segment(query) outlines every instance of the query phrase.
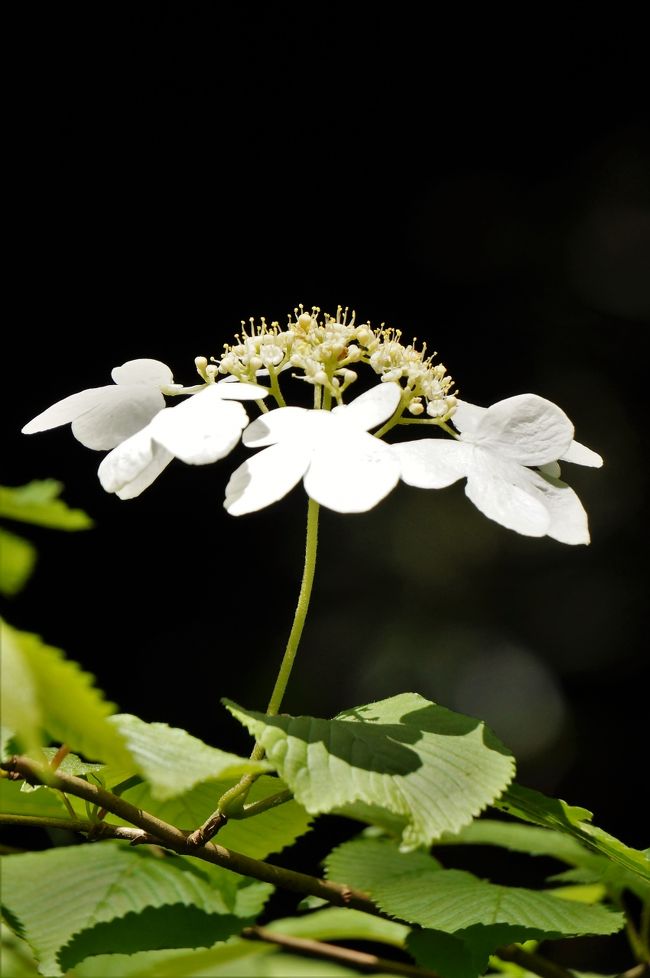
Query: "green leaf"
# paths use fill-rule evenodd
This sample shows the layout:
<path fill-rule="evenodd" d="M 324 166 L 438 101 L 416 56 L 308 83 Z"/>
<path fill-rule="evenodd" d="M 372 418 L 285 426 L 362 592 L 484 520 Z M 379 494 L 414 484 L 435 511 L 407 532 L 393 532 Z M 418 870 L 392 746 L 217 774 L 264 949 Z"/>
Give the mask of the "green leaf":
<path fill-rule="evenodd" d="M 2 965 L 2 974 L 7 978 L 40 978 L 36 963 L 27 944 L 16 936 L 7 925 L 0 921 L 0 961 Z"/>
<path fill-rule="evenodd" d="M 514 930 L 506 925 L 496 925 L 489 927 L 474 927 L 458 934 L 452 934 L 428 929 L 411 931 L 407 943 L 408 950 L 419 966 L 433 970 L 448 978 L 476 978 L 485 971 L 492 950 L 511 939 Z"/>
<path fill-rule="evenodd" d="M 228 978 L 232 975 L 262 975 L 263 971 L 258 971 L 258 960 L 268 955 L 275 955 L 275 950 L 271 945 L 248 941 L 238 938 L 232 938 L 209 949 L 184 950 L 176 949 L 137 952 L 131 955 L 119 954 L 98 955 L 86 959 L 69 972 L 66 978 L 193 978 L 218 976 L 222 978 Z M 245 971 L 237 970 L 240 962 L 244 964 Z"/>
<path fill-rule="evenodd" d="M 592 813 L 583 808 L 571 806 L 561 800 L 550 798 L 537 791 L 515 784 L 493 805 L 499 809 L 521 819 L 565 833 L 575 838 L 590 850 L 602 854 L 632 873 L 639 875 L 646 881 L 650 881 L 650 859 L 647 853 L 630 848 L 611 835 L 591 823 Z"/>
<path fill-rule="evenodd" d="M 101 763 L 88 762 L 83 760 L 77 755 L 69 752 L 57 766 L 56 771 L 79 777 L 85 777 L 86 774 L 99 772 L 104 768 Z M 57 752 L 58 748 L 53 747 L 41 749 L 43 764 L 50 765 Z M 24 781 L 21 785 L 21 792 L 50 791 L 45 785 L 32 785 Z"/>
<path fill-rule="evenodd" d="M 2 760 L 6 760 L 10 755 L 15 753 L 14 740 L 15 735 L 13 730 L 5 726 L 0 726 L 0 755 Z"/>
<path fill-rule="evenodd" d="M 326 858 L 327 877 L 367 891 L 381 910 L 390 915 L 424 927 L 455 934 L 476 926 L 511 925 L 518 934 L 509 940 L 521 940 L 527 937 L 556 936 L 573 936 L 581 934 L 610 934 L 620 929 L 624 922 L 623 916 L 600 907 L 585 906 L 559 900 L 550 893 L 493 884 L 479 879 L 466 872 L 440 869 L 439 864 L 422 852 L 400 853 L 390 841 L 355 840 L 342 845 Z"/>
<path fill-rule="evenodd" d="M 272 888 L 265 884 L 255 884 L 242 888 L 243 899 L 242 908 L 229 906 L 209 876 L 183 858 L 167 856 L 163 858 L 118 843 L 108 842 L 90 845 L 67 847 L 6 857 L 3 868 L 3 903 L 7 917 L 19 935 L 29 943 L 45 973 L 58 976 L 88 956 L 113 952 L 132 953 L 136 951 L 170 947 L 209 946 L 238 932 L 247 920 L 259 912 Z"/>
<path fill-rule="evenodd" d="M 28 541 L 0 527 L 0 593 L 9 597 L 20 591 L 32 573 L 37 559 L 37 552 L 35 547 Z"/>
<path fill-rule="evenodd" d="M 269 929 L 285 935 L 322 941 L 361 940 L 388 944 L 395 947 L 403 948 L 411 929 L 405 925 L 360 911 L 347 908 L 329 907 L 304 916 L 278 919 L 267 925 Z"/>
<path fill-rule="evenodd" d="M 359 978 L 360 971 L 330 961 L 283 953 L 269 944 L 234 938 L 209 950 L 144 952 L 130 956 L 110 955 L 89 959 L 69 974 L 66 978 L 251 978 L 253 974 L 257 978 Z M 395 978 L 382 972 L 372 971 L 374 978 Z"/>
<path fill-rule="evenodd" d="M 339 811 L 356 802 L 383 809 L 405 819 L 401 843 L 406 849 L 429 844 L 444 832 L 456 832 L 504 790 L 514 772 L 514 759 L 481 722 L 439 707 L 416 694 L 404 694 L 344 712 L 331 721 L 309 717 L 269 716 L 248 711 L 227 702 L 228 709 L 261 743 L 270 759 L 303 806 L 312 813 Z"/>
<path fill-rule="evenodd" d="M 263 859 L 272 852 L 279 852 L 310 829 L 311 817 L 300 804 L 293 800 L 249 818 L 241 820 L 231 819 L 219 832 L 217 841 L 228 848 L 245 853 L 254 858 Z M 191 830 L 202 824 L 215 809 L 217 801 L 226 790 L 233 786 L 233 781 L 223 782 L 208 782 L 197 786 L 188 793 L 163 801 L 153 798 L 147 786 L 143 784 L 127 790 L 121 795 L 124 799 L 164 820 L 181 828 Z M 263 776 L 255 781 L 248 796 L 249 802 L 255 802 L 284 790 L 286 786 L 278 778 Z M 120 822 L 109 815 L 108 820 Z"/>
<path fill-rule="evenodd" d="M 626 869 L 618 862 L 613 862 L 610 858 L 578 841 L 576 837 L 557 830 L 525 825 L 512 821 L 499 821 L 488 819 L 482 819 L 469 825 L 454 837 L 443 837 L 438 843 L 442 845 L 461 844 L 496 845 L 512 851 L 552 857 L 582 869 L 583 873 L 579 882 L 602 882 L 615 889 L 630 889 L 643 900 L 650 900 L 650 883 L 637 874 Z M 583 808 L 574 811 L 585 812 Z"/>
<path fill-rule="evenodd" d="M 60 797 L 60 793 L 47 788 L 37 792 L 22 792 L 21 782 L 0 778 L 0 813 L 7 814 L 61 818 L 67 817 L 68 813 Z"/>
<path fill-rule="evenodd" d="M 3 678 L 2 707 L 3 722 L 12 729 L 24 749 L 31 750 L 52 738 L 66 744 L 86 757 L 123 763 L 129 759 L 120 734 L 106 719 L 114 708 L 93 685 L 93 677 L 63 655 L 63 651 L 47 645 L 36 635 L 17 630 L 1 621 L 3 636 L 1 656 Z"/>
<path fill-rule="evenodd" d="M 109 723 L 119 734 L 133 758 L 132 763 L 107 767 L 104 773 L 105 782 L 112 787 L 138 773 L 149 782 L 152 797 L 163 800 L 185 793 L 199 783 L 212 779 L 238 779 L 244 774 L 262 772 L 271 769 L 267 761 L 253 761 L 212 747 L 180 728 L 171 727 L 164 723 L 147 723 L 136 716 L 128 714 L 117 714 L 110 718 Z"/>
<path fill-rule="evenodd" d="M 33 481 L 25 485 L 17 487 L 0 486 L 0 517 L 55 529 L 70 530 L 87 529 L 93 525 L 91 518 L 81 510 L 69 508 L 65 502 L 58 498 L 63 490 L 63 485 L 55 479 Z"/>
<path fill-rule="evenodd" d="M 549 856 L 570 864 L 578 865 L 583 858 L 589 854 L 577 840 L 558 831 L 525 825 L 512 821 L 499 821 L 492 819 L 480 819 L 465 827 L 455 836 L 446 836 L 438 840 L 439 845 L 469 844 L 474 845 L 494 845 L 513 851 L 538 856 Z"/>

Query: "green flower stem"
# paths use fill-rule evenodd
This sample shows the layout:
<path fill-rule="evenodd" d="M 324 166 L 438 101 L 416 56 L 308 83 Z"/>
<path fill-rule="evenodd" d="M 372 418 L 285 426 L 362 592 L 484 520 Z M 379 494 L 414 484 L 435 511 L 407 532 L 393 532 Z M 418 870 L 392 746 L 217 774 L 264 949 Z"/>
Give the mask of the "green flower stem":
<path fill-rule="evenodd" d="M 412 395 L 412 391 L 403 391 L 400 401 L 394 413 L 377 432 L 374 433 L 374 437 L 381 438 L 396 425 L 402 421 L 403 414 L 411 399 Z"/>
<path fill-rule="evenodd" d="M 275 399 L 279 407 L 285 407 L 286 403 L 280 389 L 275 368 L 269 364 L 268 367 L 270 382 L 270 386 L 271 392 Z"/>
<path fill-rule="evenodd" d="M 276 681 L 266 711 L 270 715 L 278 715 L 289 680 L 302 634 L 308 611 L 315 573 L 318 538 L 319 504 L 310 498 L 308 508 L 305 556 L 302 581 L 292 627 Z M 211 838 L 223 823 L 224 817 L 246 817 L 244 805 L 248 793 L 257 776 L 248 774 L 242 777 L 240 781 L 221 796 L 215 811 L 205 823 L 192 834 L 192 841 L 199 842 Z M 257 742 L 250 756 L 252 760 L 260 760 L 264 755 L 264 748 Z"/>
<path fill-rule="evenodd" d="M 318 540 L 319 504 L 310 498 L 308 505 L 305 557 L 302 581 L 294 619 L 284 655 L 276 681 L 267 709 L 267 714 L 276 715 L 279 711 L 288 683 L 299 645 L 308 611 L 315 573 Z"/>
<path fill-rule="evenodd" d="M 276 807 L 286 803 L 293 799 L 293 792 L 289 789 L 286 790 L 259 800 L 258 801 L 244 806 L 240 818 L 244 819 L 255 816 Z"/>

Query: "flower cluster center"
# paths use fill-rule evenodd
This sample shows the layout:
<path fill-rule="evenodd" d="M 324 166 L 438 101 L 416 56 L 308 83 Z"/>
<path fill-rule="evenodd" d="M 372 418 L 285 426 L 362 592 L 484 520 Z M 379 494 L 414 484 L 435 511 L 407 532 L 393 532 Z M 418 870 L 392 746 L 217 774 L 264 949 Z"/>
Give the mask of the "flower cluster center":
<path fill-rule="evenodd" d="M 225 345 L 222 357 L 214 361 L 219 374 L 230 375 L 240 382 L 254 383 L 261 373 L 274 377 L 281 371 L 291 369 L 294 376 L 324 390 L 340 404 L 345 391 L 357 378 L 357 364 L 367 364 L 384 382 L 397 382 L 403 390 L 403 407 L 415 416 L 427 413 L 430 417 L 443 421 L 451 417 L 457 404 L 452 381 L 443 364 L 434 363 L 435 354 L 427 355 L 427 345 L 403 344 L 401 330 L 384 327 L 375 328 L 369 323 L 357 324 L 354 313 L 340 306 L 334 317 L 314 306 L 308 313 L 301 304 L 295 310 L 284 329 L 276 320 L 269 324 L 266 320 L 243 322 L 235 343 Z"/>

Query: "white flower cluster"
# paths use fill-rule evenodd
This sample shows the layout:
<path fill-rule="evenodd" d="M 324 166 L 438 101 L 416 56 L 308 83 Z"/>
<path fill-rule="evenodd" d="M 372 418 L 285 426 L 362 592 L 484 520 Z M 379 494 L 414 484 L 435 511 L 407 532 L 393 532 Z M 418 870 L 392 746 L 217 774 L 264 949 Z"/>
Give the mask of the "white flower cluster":
<path fill-rule="evenodd" d="M 603 465 L 600 456 L 573 440 L 574 427 L 559 407 L 534 394 L 523 394 L 503 400 L 486 409 L 456 399 L 444 366 L 435 364 L 413 345 L 403 346 L 400 332 L 357 325 L 343 309 L 319 322 L 317 308 L 306 314 L 301 306 L 285 331 L 277 323 L 250 325 L 212 366 L 201 356 L 195 362 L 203 383 L 187 389 L 173 382 L 171 370 L 157 359 L 132 360 L 112 371 L 113 384 L 67 396 L 29 422 L 22 431 L 30 434 L 70 423 L 75 437 L 89 448 L 108 451 L 98 470 L 102 487 L 126 500 L 142 493 L 174 458 L 196 465 L 211 463 L 228 455 L 242 437 L 246 448 L 263 449 L 235 469 L 226 488 L 225 508 L 235 516 L 259 510 L 282 498 L 302 480 L 309 497 L 340 514 L 372 509 L 401 481 L 418 488 L 441 489 L 465 477 L 467 497 L 489 518 L 526 536 L 548 536 L 570 545 L 590 542 L 586 513 L 574 491 L 560 479 L 559 459 L 589 466 Z M 315 408 L 286 407 L 277 375 L 291 367 L 315 388 Z M 386 444 L 382 436 L 400 423 L 435 425 L 452 436 L 452 440 L 435 437 Z M 342 394 L 357 377 L 348 364 L 367 363 L 381 378 L 382 382 L 345 405 Z M 262 412 L 252 423 L 240 401 L 256 401 Z M 177 407 L 166 407 L 165 396 L 188 395 Z M 271 395 L 280 406 L 269 411 L 264 401 Z M 452 414 L 456 433 L 446 422 Z"/>
<path fill-rule="evenodd" d="M 434 419 L 445 420 L 451 417 L 457 402 L 452 392 L 453 382 L 444 365 L 433 363 L 433 357 L 426 357 L 426 345 L 420 351 L 412 344 L 407 346 L 402 343 L 400 331 L 381 327 L 375 330 L 367 323 L 356 325 L 354 312 L 339 307 L 335 318 L 326 313 L 320 318 L 320 308 L 314 307 L 308 313 L 299 305 L 284 330 L 276 321 L 269 326 L 263 318 L 258 326 L 253 319 L 248 327 L 242 322 L 242 331 L 234 345 L 225 345 L 225 352 L 218 365 L 220 374 L 228 374 L 240 381 L 254 382 L 261 375 L 275 374 L 291 367 L 304 380 L 327 391 L 341 404 L 343 393 L 357 378 L 356 364 L 368 364 L 383 382 L 400 382 L 404 407 L 415 417 L 425 412 Z"/>

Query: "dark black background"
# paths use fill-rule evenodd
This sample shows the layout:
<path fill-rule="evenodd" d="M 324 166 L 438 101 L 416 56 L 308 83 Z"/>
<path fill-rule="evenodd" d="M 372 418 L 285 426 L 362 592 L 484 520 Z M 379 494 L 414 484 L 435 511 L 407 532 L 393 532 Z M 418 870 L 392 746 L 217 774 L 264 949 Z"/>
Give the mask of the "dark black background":
<path fill-rule="evenodd" d="M 10 307 L 6 332 L 3 481 L 12 484 L 52 475 L 66 483 L 66 499 L 92 513 L 97 529 L 72 536 L 29 530 L 42 552 L 35 579 L 6 613 L 18 626 L 37 631 L 86 666 L 123 710 L 186 727 L 211 742 L 244 752 L 247 741 L 218 704 L 224 694 L 254 709 L 265 705 L 289 627 L 300 574 L 305 501 L 301 490 L 266 512 L 234 520 L 222 510 L 224 483 L 245 452 L 201 471 L 176 463 L 139 499 L 125 503 L 103 493 L 94 474 L 100 457 L 76 443 L 67 428 L 27 438 L 17 432 L 28 419 L 67 393 L 107 383 L 112 366 L 143 355 L 169 362 L 178 381 L 192 383 L 195 355 L 215 355 L 249 315 L 282 320 L 296 303 L 354 307 L 360 319 L 399 327 L 438 350 L 466 399 L 483 405 L 529 389 L 558 402 L 575 422 L 577 437 L 606 456 L 605 469 L 567 472 L 590 514 L 593 541 L 589 549 L 523 538 L 487 521 L 466 501 L 460 485 L 435 494 L 401 488 L 368 515 L 344 517 L 325 512 L 314 608 L 285 708 L 320 716 L 409 689 L 487 719 L 522 758 L 521 780 L 594 810 L 599 824 L 639 847 L 648 843 L 639 797 L 647 704 L 646 430 L 649 224 L 649 155 L 640 24 L 565 18 L 497 21 L 468 13 L 454 22 L 405 4 L 395 13 L 273 5 L 145 4 L 56 6 L 15 13 L 9 129 Z"/>

